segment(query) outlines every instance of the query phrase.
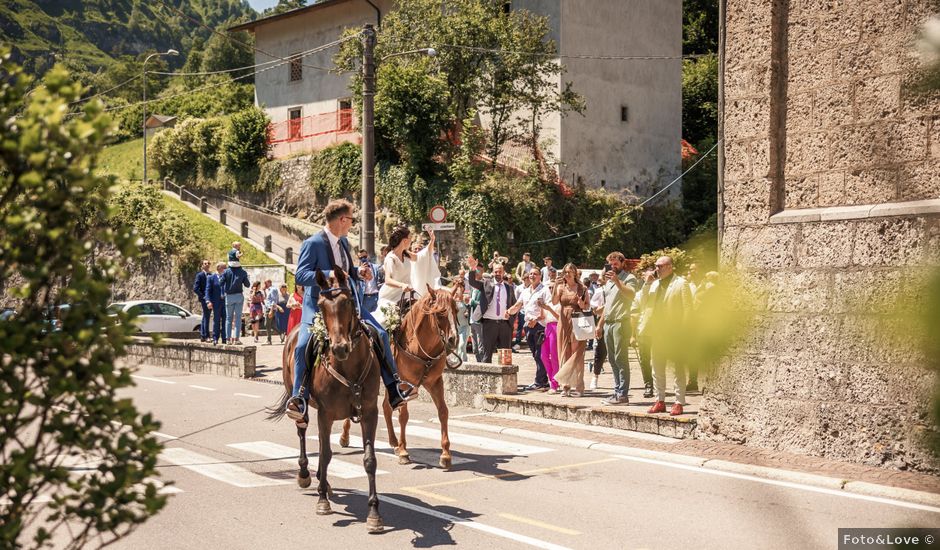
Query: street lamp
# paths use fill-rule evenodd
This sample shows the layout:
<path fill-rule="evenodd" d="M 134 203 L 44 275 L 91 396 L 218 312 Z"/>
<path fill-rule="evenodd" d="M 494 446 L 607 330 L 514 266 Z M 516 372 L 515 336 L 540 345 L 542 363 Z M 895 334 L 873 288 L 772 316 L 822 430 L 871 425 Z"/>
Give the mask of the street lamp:
<path fill-rule="evenodd" d="M 180 53 L 174 49 L 169 49 L 165 52 L 159 52 L 148 55 L 145 59 L 142 65 L 143 95 L 143 121 L 142 125 L 143 129 L 143 182 L 147 184 L 147 129 L 146 125 L 147 117 L 147 109 L 146 66 L 147 62 L 153 57 L 158 56 L 176 56 Z"/>
<path fill-rule="evenodd" d="M 375 87 L 375 60 L 374 51 L 376 40 L 376 32 L 371 24 L 366 24 L 362 33 L 363 47 L 363 77 L 362 130 L 362 183 L 360 248 L 366 250 L 370 257 L 375 257 L 375 171 L 374 103 Z M 404 55 L 422 53 L 431 57 L 438 55 L 434 48 L 422 48 L 383 56 L 381 60 Z"/>

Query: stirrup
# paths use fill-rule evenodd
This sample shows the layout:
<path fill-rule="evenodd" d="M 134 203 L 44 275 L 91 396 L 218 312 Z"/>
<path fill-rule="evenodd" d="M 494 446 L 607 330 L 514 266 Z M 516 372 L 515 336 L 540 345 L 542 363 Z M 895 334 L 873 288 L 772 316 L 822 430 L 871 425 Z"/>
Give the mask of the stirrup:
<path fill-rule="evenodd" d="M 298 396 L 289 398 L 286 408 L 286 415 L 292 420 L 296 422 L 303 422 L 305 418 L 307 409 L 307 402 L 301 397 Z M 298 401 L 300 404 L 297 410 L 292 409 L 291 405 L 297 406 Z"/>
<path fill-rule="evenodd" d="M 397 379 L 395 383 L 396 384 L 396 388 L 403 399 L 403 404 L 416 398 L 418 394 L 417 386 L 401 379 Z M 400 386 L 404 384 L 409 387 L 406 389 L 407 393 L 402 392 L 401 387 Z"/>

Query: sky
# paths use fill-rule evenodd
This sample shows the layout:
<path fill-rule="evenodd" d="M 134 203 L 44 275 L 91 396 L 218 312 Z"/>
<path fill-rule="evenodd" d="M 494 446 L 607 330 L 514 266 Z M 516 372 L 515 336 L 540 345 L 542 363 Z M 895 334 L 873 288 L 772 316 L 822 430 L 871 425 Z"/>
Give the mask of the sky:
<path fill-rule="evenodd" d="M 249 0 L 249 3 L 253 9 L 260 13 L 264 9 L 275 6 L 278 0 Z"/>

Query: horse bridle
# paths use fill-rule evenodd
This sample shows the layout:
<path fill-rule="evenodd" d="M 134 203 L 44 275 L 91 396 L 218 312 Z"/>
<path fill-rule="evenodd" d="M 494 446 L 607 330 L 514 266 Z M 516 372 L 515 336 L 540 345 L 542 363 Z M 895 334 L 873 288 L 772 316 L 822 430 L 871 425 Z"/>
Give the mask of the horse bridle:
<path fill-rule="evenodd" d="M 337 381 L 349 389 L 353 397 L 353 406 L 357 413 L 349 419 L 355 423 L 360 423 L 362 410 L 362 395 L 363 385 L 372 368 L 373 361 L 369 361 L 356 382 L 351 382 L 344 376 L 333 368 L 330 361 L 325 359 L 322 351 L 328 348 L 326 340 L 321 345 L 320 361 L 324 363 L 328 373 Z M 358 341 L 366 332 L 358 313 L 353 316 L 353 325 L 350 337 L 350 348 L 354 349 Z M 342 287 L 334 287 L 326 290 L 321 290 L 321 297 L 325 292 L 331 301 L 338 294 L 352 295 L 351 289 Z"/>
<path fill-rule="evenodd" d="M 406 356 L 424 366 L 424 370 L 419 380 L 414 386 L 419 387 L 429 373 L 434 364 L 438 361 L 454 351 L 447 345 L 445 336 L 437 318 L 438 313 L 433 313 L 429 315 L 435 324 L 442 349 L 439 353 L 433 355 L 424 349 L 417 335 L 417 330 L 421 323 L 418 321 L 412 329 L 412 339 L 417 345 L 421 353 L 427 357 L 423 358 L 411 352 L 401 343 L 397 337 L 393 339 L 396 345 Z M 446 366 L 452 369 L 460 368 L 462 361 L 453 367 Z"/>

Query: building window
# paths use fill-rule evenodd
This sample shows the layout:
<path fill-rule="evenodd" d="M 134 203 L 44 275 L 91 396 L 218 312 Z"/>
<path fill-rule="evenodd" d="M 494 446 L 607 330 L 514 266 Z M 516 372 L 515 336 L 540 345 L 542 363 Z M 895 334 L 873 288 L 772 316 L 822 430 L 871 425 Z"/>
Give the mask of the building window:
<path fill-rule="evenodd" d="M 292 82 L 301 81 L 303 77 L 302 66 L 302 56 L 296 55 L 291 57 L 289 65 L 289 80 Z"/>
<path fill-rule="evenodd" d="M 502 4 L 504 14 L 510 14 L 511 12 L 511 1 L 509 0 L 504 0 L 503 5 Z"/>
<path fill-rule="evenodd" d="M 302 109 L 299 107 L 295 108 L 289 109 L 288 136 L 288 140 L 300 140 L 302 137 Z"/>
<path fill-rule="evenodd" d="M 628 120 L 628 107 L 626 106 L 621 106 L 620 117 L 622 122 L 627 122 Z"/>
<path fill-rule="evenodd" d="M 352 130 L 352 104 L 350 99 L 339 100 L 338 123 L 338 131 L 343 132 L 348 132 Z"/>

